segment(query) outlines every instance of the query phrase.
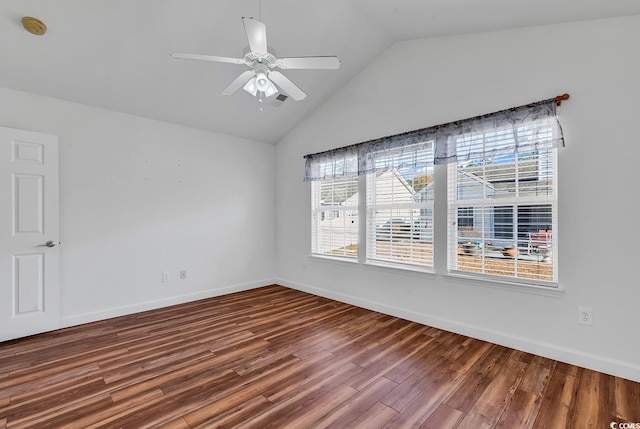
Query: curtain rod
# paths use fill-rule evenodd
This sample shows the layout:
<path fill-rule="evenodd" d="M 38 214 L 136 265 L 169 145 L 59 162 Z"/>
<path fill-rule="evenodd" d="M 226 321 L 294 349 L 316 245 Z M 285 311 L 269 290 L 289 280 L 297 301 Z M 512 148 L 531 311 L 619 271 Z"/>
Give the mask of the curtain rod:
<path fill-rule="evenodd" d="M 393 137 L 399 137 L 405 135 L 422 132 L 429 130 L 437 130 L 442 126 L 462 121 L 455 121 L 440 125 L 438 124 L 433 126 L 419 129 L 384 137 L 378 138 L 363 142 L 353 144 L 316 153 L 304 155 L 304 158 L 308 158 L 314 156 L 327 154 L 336 151 L 342 151 L 346 149 L 356 148 L 364 144 L 368 144 L 373 142 L 380 141 Z M 554 99 L 556 106 L 560 106 L 562 102 L 568 100 L 570 97 L 568 93 L 559 95 L 551 99 L 544 100 L 537 102 L 528 104 L 523 106 L 528 106 L 548 102 Z M 518 107 L 513 107 L 513 108 L 478 116 L 472 118 L 464 119 L 463 121 L 478 119 L 501 112 L 513 109 Z"/>

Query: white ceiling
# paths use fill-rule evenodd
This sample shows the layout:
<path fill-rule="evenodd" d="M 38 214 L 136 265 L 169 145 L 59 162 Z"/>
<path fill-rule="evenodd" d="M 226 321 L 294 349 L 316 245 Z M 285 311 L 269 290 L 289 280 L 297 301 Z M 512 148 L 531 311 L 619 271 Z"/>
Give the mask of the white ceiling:
<path fill-rule="evenodd" d="M 332 0 L 319 1 L 299 0 L 52 0 L 1 0 L 0 5 L 0 86 L 21 90 L 155 119 L 275 144 L 291 129 L 394 42 L 407 39 L 455 35 L 561 22 L 640 14 L 640 0 Z M 259 17 L 266 25 L 268 42 L 278 56 L 338 55 L 342 63 L 339 70 L 285 70 L 285 74 L 309 94 L 305 100 L 297 102 L 290 98 L 278 108 L 266 107 L 261 113 L 259 101 L 242 91 L 228 98 L 218 94 L 247 66 L 231 64 L 178 60 L 169 57 L 171 52 L 190 52 L 241 58 L 247 43 L 241 16 Z M 34 16 L 46 22 L 49 31 L 43 36 L 32 36 L 21 27 L 22 16 Z"/>

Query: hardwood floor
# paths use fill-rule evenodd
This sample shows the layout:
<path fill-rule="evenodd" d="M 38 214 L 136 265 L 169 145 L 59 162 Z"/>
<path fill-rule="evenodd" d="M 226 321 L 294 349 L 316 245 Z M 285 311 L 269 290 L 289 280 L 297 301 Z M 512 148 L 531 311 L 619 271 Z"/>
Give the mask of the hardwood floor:
<path fill-rule="evenodd" d="M 264 428 L 493 428 L 609 428 L 610 422 L 640 422 L 640 384 L 629 381 L 278 286 L 263 288 L 89 324 L 0 344 L 0 428 L 196 428 L 219 427 Z"/>

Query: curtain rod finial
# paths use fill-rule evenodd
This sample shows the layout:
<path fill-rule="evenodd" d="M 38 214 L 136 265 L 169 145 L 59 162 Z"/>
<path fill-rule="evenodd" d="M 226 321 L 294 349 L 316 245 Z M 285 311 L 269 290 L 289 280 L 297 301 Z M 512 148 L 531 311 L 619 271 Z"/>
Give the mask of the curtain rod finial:
<path fill-rule="evenodd" d="M 561 105 L 562 101 L 568 100 L 570 96 L 568 95 L 570 94 L 565 93 L 565 94 L 558 96 L 555 97 L 556 105 L 559 106 Z"/>

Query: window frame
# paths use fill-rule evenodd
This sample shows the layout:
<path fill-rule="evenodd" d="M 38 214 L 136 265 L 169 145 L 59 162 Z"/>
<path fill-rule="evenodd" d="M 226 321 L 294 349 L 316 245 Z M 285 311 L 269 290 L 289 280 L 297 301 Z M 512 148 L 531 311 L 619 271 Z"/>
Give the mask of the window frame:
<path fill-rule="evenodd" d="M 416 267 L 410 264 L 379 260 L 369 254 L 375 246 L 374 217 L 375 205 L 369 201 L 368 195 L 375 187 L 371 174 L 398 167 L 390 152 L 407 150 L 407 161 L 411 156 L 411 146 L 433 140 L 434 154 L 433 182 L 440 182 L 434 189 L 430 210 L 432 218 L 432 262 L 427 272 L 448 277 L 478 280 L 480 284 L 503 286 L 530 286 L 530 291 L 552 295 L 563 292 L 558 283 L 558 157 L 557 148 L 564 145 L 564 138 L 556 110 L 562 100 L 569 99 L 566 95 L 475 117 L 398 134 L 313 154 L 305 155 L 305 181 L 324 180 L 328 177 L 358 176 L 358 204 L 354 211 L 358 219 L 357 257 L 352 257 L 349 261 L 374 268 L 391 269 L 410 274 Z M 457 210 L 466 211 L 465 226 L 473 228 L 476 222 L 476 211 L 481 210 L 482 245 L 487 241 L 484 217 L 489 213 L 504 211 L 503 222 L 506 226 L 501 233 L 505 235 L 513 234 L 515 249 L 524 247 L 518 234 L 528 234 L 528 252 L 541 246 L 532 242 L 532 232 L 524 230 L 522 224 L 526 222 L 534 223 L 536 218 L 545 219 L 545 232 L 551 246 L 552 276 L 525 279 L 515 269 L 513 274 L 477 272 L 453 269 L 450 263 L 452 253 L 458 249 Z M 546 179 L 526 177 L 531 171 L 522 170 L 521 177 L 516 171 L 514 183 L 520 184 L 520 180 L 536 180 L 536 192 L 545 193 L 551 176 L 552 198 L 538 198 L 534 195 L 520 195 L 491 202 L 484 192 L 478 201 L 467 199 L 462 202 L 450 203 L 451 188 L 457 188 L 457 168 L 459 162 L 483 162 L 488 157 L 511 157 L 519 163 L 521 157 L 530 159 L 537 151 L 549 151 L 552 157 L 551 168 L 549 162 L 538 160 L 537 175 L 546 175 Z M 312 256 L 325 256 L 314 251 L 315 234 L 312 238 Z M 312 223 L 320 209 L 316 204 L 312 212 Z M 484 144 L 489 140 L 494 142 L 491 148 Z M 417 275 L 423 274 L 422 267 L 418 266 Z M 513 226 L 509 227 L 509 219 L 514 219 Z M 373 162 L 369 162 L 369 156 L 373 154 Z M 414 159 L 413 166 L 420 165 Z M 357 159 L 353 165 L 353 154 Z M 456 178 L 452 186 L 451 177 Z"/>
<path fill-rule="evenodd" d="M 518 286 L 538 286 L 551 289 L 559 287 L 558 276 L 557 241 L 558 229 L 558 155 L 556 147 L 539 151 L 535 156 L 539 163 L 545 162 L 544 172 L 539 167 L 538 178 L 543 174 L 551 181 L 551 192 L 542 196 L 521 195 L 520 187 L 516 185 L 514 195 L 493 199 L 487 197 L 486 187 L 483 187 L 483 193 L 481 198 L 458 199 L 460 170 L 461 163 L 449 163 L 447 169 L 447 274 L 451 275 L 510 284 Z M 535 265 L 533 261 L 521 260 L 523 250 L 526 245 L 526 235 L 532 232 L 521 232 L 527 225 L 519 223 L 519 216 L 527 209 L 532 212 L 532 208 L 550 206 L 550 223 L 545 222 L 545 227 L 552 230 L 551 248 L 547 254 L 551 255 L 551 276 L 540 274 L 538 278 L 527 277 L 525 271 L 519 271 L 520 266 L 526 268 Z M 486 269 L 485 261 L 489 258 L 486 244 L 491 240 L 502 241 L 486 234 L 487 217 L 496 219 L 495 209 L 510 207 L 512 214 L 512 241 L 520 254 L 516 257 L 503 255 L 505 259 L 513 260 L 514 275 L 505 275 L 482 272 Z M 468 265 L 469 269 L 459 269 L 459 261 L 462 259 L 459 246 L 463 245 L 462 256 L 467 252 L 461 239 L 457 216 L 459 209 L 469 210 L 471 207 L 482 211 L 481 216 L 473 215 L 485 223 L 480 226 L 479 249 L 475 250 L 475 257 L 479 252 L 481 272 L 472 271 L 477 267 Z M 515 167 L 514 183 L 519 184 L 518 169 L 521 159 L 516 151 L 514 158 Z M 539 266 L 546 257 L 537 255 Z M 487 165 L 484 158 L 479 160 L 480 165 Z M 538 271 L 549 271 L 541 266 Z M 546 156 L 541 156 L 539 152 L 545 152 Z M 493 208 L 494 213 L 486 213 Z M 495 221 L 491 228 L 495 229 Z"/>
<path fill-rule="evenodd" d="M 312 182 L 311 193 L 312 197 L 311 212 L 311 255 L 315 257 L 321 257 L 353 262 L 358 262 L 360 247 L 359 232 L 358 228 L 360 215 L 358 208 L 359 204 L 352 205 L 342 204 L 323 204 L 322 193 L 322 187 L 330 184 L 332 188 L 338 183 L 343 182 L 346 189 L 346 183 L 350 181 L 354 181 L 356 190 L 355 194 L 358 194 L 358 176 L 352 177 L 329 178 Z M 328 224 L 329 231 L 339 230 L 341 225 L 334 225 L 335 221 L 343 219 L 342 233 L 340 234 L 343 238 L 343 253 L 329 253 L 320 249 L 324 241 L 322 223 Z M 356 240 L 355 242 L 356 246 L 355 255 L 348 251 L 347 247 L 355 243 L 347 244 L 344 239 L 351 235 L 355 235 Z M 355 234 L 347 232 L 347 221 L 350 220 L 355 224 Z M 345 193 L 345 204 L 351 196 L 346 197 L 347 190 Z M 355 218 L 349 214 L 355 211 Z M 331 244 L 335 242 L 330 239 Z"/>
<path fill-rule="evenodd" d="M 434 200 L 416 201 L 414 197 L 421 191 L 432 189 L 435 181 L 434 148 L 435 143 L 432 139 L 403 147 L 381 151 L 390 158 L 402 155 L 403 151 L 408 149 L 412 156 L 424 157 L 426 161 L 421 167 L 402 167 L 401 162 L 395 162 L 396 166 L 379 171 L 372 172 L 366 175 L 364 212 L 365 238 L 364 263 L 368 265 L 429 273 L 434 273 Z M 412 201 L 396 202 L 395 192 L 378 195 L 378 187 L 387 175 L 393 188 L 394 184 L 406 188 Z M 404 178 L 411 175 L 412 170 L 416 174 L 419 170 L 422 174 L 413 176 L 413 181 L 417 177 L 423 175 L 432 179 L 418 191 Z M 415 228 L 414 213 L 417 209 L 419 218 L 426 215 L 427 229 Z M 382 224 L 378 224 L 380 219 L 376 215 L 379 211 L 391 213 L 389 219 Z M 382 255 L 378 257 L 374 254 L 380 246 L 386 247 L 390 255 L 386 258 Z M 423 251 L 425 260 L 431 263 L 420 263 L 420 241 L 425 243 Z M 430 243 L 423 241 L 423 232 L 430 235 Z M 378 202 L 378 198 L 392 198 L 391 202 Z M 400 212 L 411 212 L 405 216 L 392 214 Z M 381 246 L 381 240 L 388 246 Z M 422 215 L 423 210 L 430 213 Z M 386 239 L 379 240 L 379 235 Z M 371 162 L 368 156 L 366 162 Z M 409 260 L 402 261 L 403 257 Z M 396 222 L 400 227 L 395 227 Z"/>

